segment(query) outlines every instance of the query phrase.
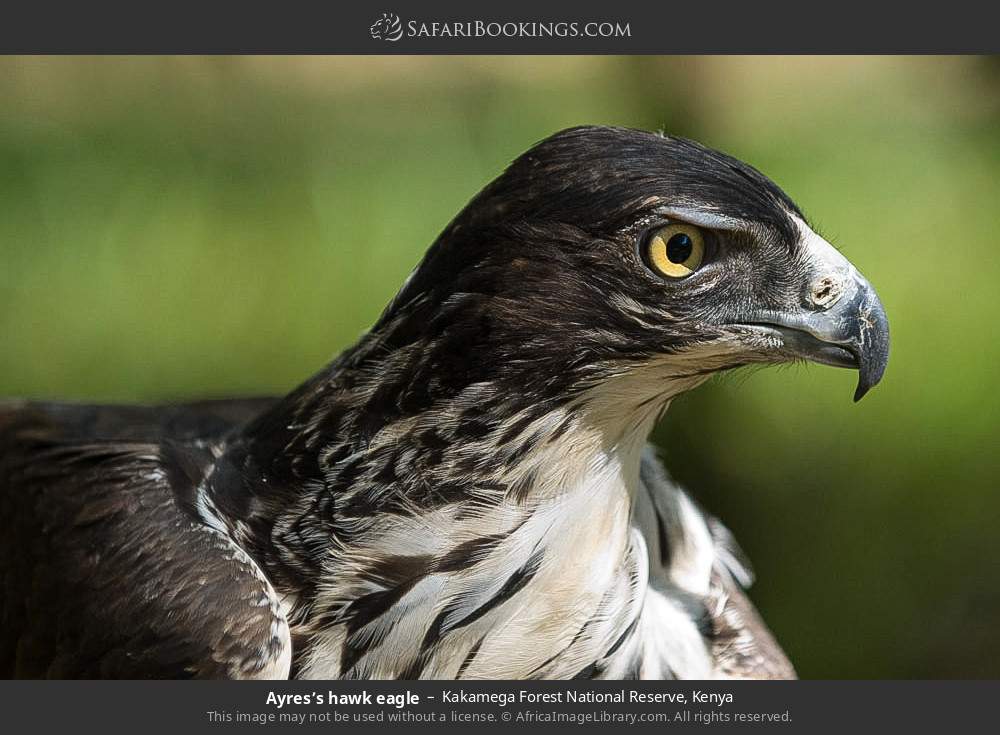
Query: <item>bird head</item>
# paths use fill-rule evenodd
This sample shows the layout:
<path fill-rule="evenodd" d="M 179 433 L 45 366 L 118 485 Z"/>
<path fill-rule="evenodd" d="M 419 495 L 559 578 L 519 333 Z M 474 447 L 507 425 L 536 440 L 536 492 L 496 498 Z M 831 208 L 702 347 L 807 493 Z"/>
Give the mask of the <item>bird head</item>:
<path fill-rule="evenodd" d="M 886 366 L 889 342 L 887 318 L 874 289 L 850 262 L 809 226 L 797 205 L 768 178 L 741 161 L 688 140 L 621 128 L 581 127 L 559 132 L 525 153 L 469 203 L 441 235 L 376 326 L 386 343 L 405 346 L 419 333 L 426 338 L 435 379 L 460 372 L 465 382 L 481 379 L 505 380 L 512 390 L 536 389 L 553 393 L 596 384 L 638 370 L 691 385 L 717 371 L 745 365 L 807 360 L 860 371 L 855 401 L 879 381 Z"/>

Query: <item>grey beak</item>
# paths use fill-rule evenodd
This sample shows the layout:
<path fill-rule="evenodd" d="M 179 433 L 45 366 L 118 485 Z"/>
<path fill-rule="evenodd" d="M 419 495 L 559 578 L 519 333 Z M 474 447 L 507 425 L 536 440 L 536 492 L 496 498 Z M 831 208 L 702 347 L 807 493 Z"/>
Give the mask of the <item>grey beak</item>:
<path fill-rule="evenodd" d="M 883 306 L 871 284 L 853 269 L 837 299 L 828 306 L 792 314 L 768 312 L 753 320 L 757 324 L 773 328 L 782 335 L 785 349 L 789 354 L 823 364 L 858 369 L 859 379 L 854 398 L 856 403 L 881 380 L 887 365 L 889 350 L 889 325 Z"/>

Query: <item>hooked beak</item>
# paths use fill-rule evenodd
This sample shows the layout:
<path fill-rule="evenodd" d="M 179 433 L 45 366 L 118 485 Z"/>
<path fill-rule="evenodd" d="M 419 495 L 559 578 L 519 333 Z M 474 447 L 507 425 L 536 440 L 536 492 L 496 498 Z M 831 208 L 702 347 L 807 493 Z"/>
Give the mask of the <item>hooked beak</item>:
<path fill-rule="evenodd" d="M 828 299 L 824 289 L 830 287 L 829 279 L 819 279 L 812 289 L 812 297 L 818 308 L 795 313 L 765 312 L 755 316 L 752 325 L 772 330 L 783 342 L 783 352 L 826 365 L 858 369 L 859 378 L 854 397 L 856 403 L 881 380 L 887 364 L 889 351 L 889 327 L 884 309 L 873 287 L 852 267 L 848 277 L 833 287 L 841 290 L 835 299 Z"/>

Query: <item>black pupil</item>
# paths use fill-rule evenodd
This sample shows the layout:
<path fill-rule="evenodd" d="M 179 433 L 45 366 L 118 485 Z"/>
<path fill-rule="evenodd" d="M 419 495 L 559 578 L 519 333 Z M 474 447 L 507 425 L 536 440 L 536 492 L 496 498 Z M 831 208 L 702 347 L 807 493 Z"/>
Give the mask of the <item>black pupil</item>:
<path fill-rule="evenodd" d="M 676 233 L 668 240 L 666 253 L 668 258 L 672 263 L 679 264 L 684 263 L 691 255 L 693 248 L 693 243 L 690 237 L 683 233 Z"/>

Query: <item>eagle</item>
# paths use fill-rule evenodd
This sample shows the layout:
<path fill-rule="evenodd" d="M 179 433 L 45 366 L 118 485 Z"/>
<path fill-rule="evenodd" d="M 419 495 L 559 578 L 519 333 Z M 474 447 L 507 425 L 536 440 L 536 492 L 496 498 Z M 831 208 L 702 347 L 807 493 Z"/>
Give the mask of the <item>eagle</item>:
<path fill-rule="evenodd" d="M 856 401 L 881 379 L 890 346 L 886 314 L 873 288 L 850 262 L 812 228 L 796 204 L 774 183 L 748 164 L 689 140 L 624 128 L 584 126 L 558 132 L 518 157 L 447 225 L 369 331 L 286 397 L 151 406 L 87 405 L 9 400 L 0 405 L 0 611 L 0 677 L 107 678 L 541 679 L 546 678 L 790 678 L 796 671 L 745 594 L 753 573 L 729 531 L 671 478 L 646 441 L 673 399 L 723 370 L 804 360 L 858 370 Z"/>

